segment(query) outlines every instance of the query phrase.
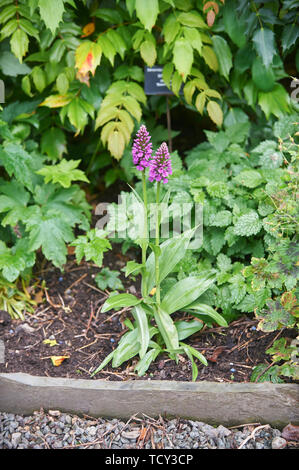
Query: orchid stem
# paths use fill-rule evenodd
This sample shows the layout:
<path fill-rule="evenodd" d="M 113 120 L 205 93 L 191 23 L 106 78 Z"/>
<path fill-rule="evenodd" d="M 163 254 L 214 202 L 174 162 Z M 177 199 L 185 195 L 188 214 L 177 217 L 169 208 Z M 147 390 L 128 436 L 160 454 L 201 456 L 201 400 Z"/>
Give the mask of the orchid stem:
<path fill-rule="evenodd" d="M 143 171 L 142 174 L 143 195 L 144 207 L 144 223 L 143 232 L 142 253 L 142 264 L 145 265 L 146 261 L 146 256 L 148 241 L 148 233 L 147 214 L 148 210 L 147 209 L 147 197 L 146 182 L 146 178 L 145 171 Z M 146 279 L 144 276 L 142 283 L 142 296 L 145 297 L 147 293 L 146 291 L 147 289 L 147 284 Z"/>
<path fill-rule="evenodd" d="M 160 304 L 160 283 L 159 262 L 159 254 L 157 249 L 155 252 L 155 270 L 156 292 L 156 300 L 159 307 Z M 157 182 L 156 203 L 156 226 L 155 239 L 155 243 L 156 247 L 159 247 L 159 210 L 160 188 L 160 182 Z"/>

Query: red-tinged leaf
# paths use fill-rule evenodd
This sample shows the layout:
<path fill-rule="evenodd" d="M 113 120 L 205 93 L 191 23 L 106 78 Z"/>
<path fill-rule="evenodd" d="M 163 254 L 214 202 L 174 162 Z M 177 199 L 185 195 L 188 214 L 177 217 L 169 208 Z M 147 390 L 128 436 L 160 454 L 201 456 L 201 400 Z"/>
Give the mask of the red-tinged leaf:
<path fill-rule="evenodd" d="M 78 47 L 75 54 L 76 66 L 78 70 L 81 75 L 87 75 L 90 71 L 94 76 L 96 67 L 100 64 L 102 52 L 102 49 L 100 45 L 91 41 L 83 41 Z"/>

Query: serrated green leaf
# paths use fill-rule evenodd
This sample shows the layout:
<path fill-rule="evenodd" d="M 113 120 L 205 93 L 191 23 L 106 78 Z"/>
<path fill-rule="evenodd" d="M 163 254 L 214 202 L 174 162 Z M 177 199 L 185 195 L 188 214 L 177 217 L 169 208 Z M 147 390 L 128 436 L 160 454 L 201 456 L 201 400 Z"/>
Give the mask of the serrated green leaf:
<path fill-rule="evenodd" d="M 275 48 L 275 44 L 274 35 L 273 31 L 267 28 L 261 28 L 256 30 L 252 38 L 254 46 L 258 54 L 261 58 L 266 68 L 272 63 L 275 52 L 276 54 Z"/>
<path fill-rule="evenodd" d="M 59 24 L 62 19 L 62 17 L 64 10 L 64 4 L 63 0 L 51 0 L 51 3 L 47 0 L 38 0 L 38 4 L 41 17 L 43 20 L 47 28 L 51 30 L 52 34 L 54 34 Z"/>
<path fill-rule="evenodd" d="M 138 18 L 147 30 L 151 31 L 152 27 L 155 25 L 156 21 L 159 11 L 159 5 L 158 0 L 151 0 L 151 2 L 149 2 L 142 0 L 136 0 L 136 6 L 135 4 L 136 12 Z"/>
<path fill-rule="evenodd" d="M 237 221 L 234 226 L 234 232 L 236 235 L 243 236 L 249 236 L 257 234 L 261 229 L 262 227 L 262 223 L 260 219 L 259 218 L 258 213 L 254 211 L 251 211 L 239 217 Z"/>
<path fill-rule="evenodd" d="M 23 30 L 19 28 L 13 34 L 10 41 L 11 49 L 13 53 L 19 60 L 22 64 L 22 60 L 28 50 L 29 44 L 28 36 L 27 35 Z"/>
<path fill-rule="evenodd" d="M 232 67 L 232 55 L 231 51 L 227 42 L 223 37 L 216 35 L 215 34 L 212 38 L 213 42 L 213 47 L 217 57 L 219 66 L 219 71 L 221 75 L 223 75 L 228 81 L 229 75 L 229 73 Z"/>
<path fill-rule="evenodd" d="M 190 73 L 193 61 L 193 50 L 189 42 L 182 38 L 176 40 L 174 45 L 173 52 L 173 62 L 177 70 L 181 75 L 185 81 L 186 76 Z"/>
<path fill-rule="evenodd" d="M 45 177 L 45 183 L 54 182 L 52 183 L 57 183 L 66 188 L 70 187 L 72 182 L 78 180 L 82 181 L 89 182 L 83 171 L 77 169 L 78 166 L 81 160 L 66 160 L 64 158 L 61 162 L 55 165 L 47 165 L 40 169 L 36 173 L 41 175 Z"/>

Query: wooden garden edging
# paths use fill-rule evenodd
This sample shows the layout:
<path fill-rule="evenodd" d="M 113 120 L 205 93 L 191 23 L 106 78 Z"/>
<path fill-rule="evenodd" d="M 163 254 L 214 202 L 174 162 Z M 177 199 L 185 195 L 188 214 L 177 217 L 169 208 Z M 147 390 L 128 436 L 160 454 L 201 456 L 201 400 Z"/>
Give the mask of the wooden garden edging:
<path fill-rule="evenodd" d="M 282 427 L 288 423 L 299 424 L 299 409 L 298 405 L 299 391 L 299 386 L 295 384 L 247 383 L 235 383 L 199 382 L 195 383 L 168 381 L 147 381 L 143 380 L 119 382 L 110 382 L 102 380 L 91 380 L 39 377 L 21 373 L 0 373 L 0 411 L 27 415 L 40 408 L 49 409 L 55 409 L 81 415 L 124 418 L 128 418 L 137 413 L 144 413 L 153 417 L 160 415 L 171 417 L 179 416 L 212 424 L 234 425 L 253 422 L 264 424 L 268 423 L 274 426 Z"/>

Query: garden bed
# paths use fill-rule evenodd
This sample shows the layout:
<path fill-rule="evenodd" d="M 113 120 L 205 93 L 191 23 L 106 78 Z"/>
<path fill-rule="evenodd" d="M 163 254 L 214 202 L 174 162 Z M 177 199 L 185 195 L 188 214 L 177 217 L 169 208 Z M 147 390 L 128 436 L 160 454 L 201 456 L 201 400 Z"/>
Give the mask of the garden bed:
<path fill-rule="evenodd" d="M 128 309 L 118 312 L 101 313 L 101 307 L 108 294 L 95 286 L 94 277 L 99 269 L 90 263 L 82 262 L 79 267 L 71 254 L 63 274 L 57 269 L 50 265 L 38 274 L 38 283 L 35 288 L 35 296 L 38 301 L 43 300 L 32 315 L 27 315 L 25 321 L 11 320 L 5 312 L 0 312 L 0 338 L 5 344 L 5 360 L 0 366 L 0 372 L 5 373 L 21 372 L 37 376 L 91 379 L 90 375 L 107 355 L 115 348 L 119 340 L 126 330 L 123 321 L 129 313 Z M 241 382 L 249 382 L 253 367 L 261 363 L 271 363 L 265 352 L 278 336 L 277 332 L 267 333 L 256 330 L 257 320 L 244 316 L 231 323 L 228 328 L 217 327 L 203 330 L 189 338 L 189 343 L 208 358 L 208 367 L 198 363 L 199 371 L 197 381 L 209 381 L 230 383 Z M 161 355 L 150 367 L 146 375 L 140 377 L 134 372 L 135 358 L 118 368 L 112 369 L 109 365 L 96 375 L 93 379 L 104 379 L 109 381 L 146 380 L 158 380 L 191 381 L 191 364 L 182 356 L 178 364 Z M 116 244 L 112 251 L 105 254 L 104 265 L 114 269 L 121 269 L 130 258 L 130 252 L 125 256 L 120 253 Z M 139 285 L 123 277 L 122 281 L 127 291 L 138 295 Z M 52 364 L 51 356 L 70 356 L 57 367 Z M 290 338 L 296 337 L 296 331 L 286 330 L 278 334 Z M 47 290 L 40 288 L 42 280 L 46 281 Z M 44 340 L 57 341 L 52 347 L 50 342 L 45 344 Z"/>

